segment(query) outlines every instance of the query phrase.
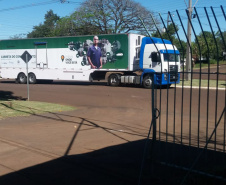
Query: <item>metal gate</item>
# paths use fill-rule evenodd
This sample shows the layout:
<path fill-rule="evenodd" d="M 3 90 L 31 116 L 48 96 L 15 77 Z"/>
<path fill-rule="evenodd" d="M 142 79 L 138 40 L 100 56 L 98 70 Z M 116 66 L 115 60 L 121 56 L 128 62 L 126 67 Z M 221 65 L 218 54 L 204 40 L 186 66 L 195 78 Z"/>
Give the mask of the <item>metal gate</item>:
<path fill-rule="evenodd" d="M 169 88 L 165 89 L 161 86 L 157 87 L 153 84 L 152 91 L 152 121 L 144 150 L 144 154 L 139 177 L 139 184 L 222 184 L 226 184 L 226 153 L 225 149 L 226 145 L 226 115 L 225 111 L 226 101 L 226 64 L 224 56 L 226 49 L 226 19 L 225 12 L 222 6 L 214 8 L 214 7 L 198 9 L 194 8 L 193 16 L 186 10 L 185 14 L 192 31 L 196 44 L 192 45 L 187 35 L 184 24 L 182 20 L 183 16 L 177 10 L 173 16 L 171 12 L 168 12 L 169 20 L 176 31 L 176 35 L 180 45 L 181 61 L 185 61 L 185 55 L 186 51 L 183 44 L 182 37 L 186 39 L 187 45 L 187 49 L 190 49 L 188 58 L 191 64 L 195 63 L 192 59 L 196 57 L 196 64 L 189 69 L 189 66 L 182 62 L 180 71 L 181 83 Z M 159 15 L 162 24 L 170 39 L 168 30 L 161 15 Z M 163 40 L 159 25 L 155 24 L 157 31 Z M 181 27 L 182 33 L 178 33 L 177 24 Z M 210 64 L 214 58 L 216 64 Z M 209 32 L 205 31 L 204 27 L 209 29 Z M 200 30 L 200 35 L 197 34 L 197 30 Z M 219 17 L 223 18 L 219 23 Z M 151 175 L 151 181 L 147 181 Z M 207 20 L 204 25 L 203 19 Z M 209 39 L 212 39 L 211 45 Z M 202 58 L 205 53 L 205 59 Z M 174 40 L 170 40 L 173 44 Z"/>

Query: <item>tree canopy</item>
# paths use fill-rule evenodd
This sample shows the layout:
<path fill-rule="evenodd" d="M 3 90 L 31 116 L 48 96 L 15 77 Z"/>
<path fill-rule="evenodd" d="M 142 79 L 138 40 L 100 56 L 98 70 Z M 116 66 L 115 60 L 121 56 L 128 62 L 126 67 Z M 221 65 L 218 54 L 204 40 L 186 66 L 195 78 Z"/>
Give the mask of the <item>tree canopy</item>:
<path fill-rule="evenodd" d="M 103 34 L 114 33 L 127 33 L 132 31 L 139 32 L 143 27 L 139 18 L 139 17 L 143 19 L 149 30 L 152 28 L 151 12 L 144 7 L 137 3 L 131 0 L 88 0 L 83 2 L 81 6 L 73 15 L 73 20 L 78 21 L 85 26 L 92 25 L 93 32 L 98 32 Z"/>
<path fill-rule="evenodd" d="M 208 31 L 204 31 L 204 32 L 199 34 L 196 39 L 194 44 L 193 47 L 196 50 L 192 51 L 200 58 L 212 59 L 216 59 L 219 57 L 221 60 L 223 57 L 223 52 L 226 51 L 223 40 L 226 41 L 226 31 L 222 32 L 223 38 L 221 36 L 219 32 L 214 33 L 214 37 L 212 33 Z M 198 48 L 198 43 L 200 46 L 201 50 L 200 52 Z M 200 53 L 201 52 L 201 57 L 199 53 Z M 215 36 L 215 40 L 214 38 Z"/>
<path fill-rule="evenodd" d="M 49 10 L 45 15 L 45 20 L 43 24 L 41 22 L 38 26 L 34 26 L 33 31 L 28 34 L 27 37 L 29 38 L 46 37 L 50 37 L 55 36 L 54 31 L 56 23 L 60 18 L 58 15 L 53 13 L 53 10 Z"/>
<path fill-rule="evenodd" d="M 138 33 L 146 35 L 146 31 L 144 31 L 142 23 L 139 19 L 142 19 L 148 31 L 152 31 L 152 37 L 160 37 L 159 33 L 157 31 L 153 32 L 155 30 L 152 18 L 151 17 L 155 14 L 138 3 L 131 0 L 85 0 L 71 15 L 61 18 L 51 10 L 47 11 L 44 17 L 44 22 L 34 26 L 32 31 L 26 36 L 29 38 L 45 37 L 64 36 L 91 35 L 97 34 L 124 33 L 130 33 L 128 32 Z M 205 31 L 204 33 L 200 33 L 192 44 L 192 52 L 197 59 L 204 58 L 217 58 L 217 50 L 218 48 L 219 57 L 223 59 L 223 54 L 226 50 L 223 40 L 219 32 L 215 32 L 216 43 L 220 47 L 216 48 L 215 41 L 211 32 Z M 167 32 L 161 32 L 161 37 L 164 39 L 170 40 L 174 45 L 176 45 L 183 57 L 186 51 L 186 42 L 177 38 L 175 33 L 179 30 L 178 26 L 174 27 L 171 23 L 167 28 Z M 22 38 L 25 36 L 21 35 L 16 35 L 11 38 Z M 226 30 L 223 34 L 224 41 L 226 42 Z M 159 24 L 158 20 L 155 16 L 155 22 Z M 198 45 L 199 43 L 201 50 L 201 57 Z M 204 38 L 204 34 L 206 38 L 206 42 Z"/>
<path fill-rule="evenodd" d="M 148 10 L 142 6 L 138 3 L 131 0 L 85 0 L 81 5 L 76 11 L 69 16 L 64 17 L 60 18 L 58 15 L 54 14 L 52 10 L 48 11 L 45 17 L 45 22 L 33 27 L 33 31 L 28 34 L 28 38 L 35 37 L 67 36 L 83 35 L 92 34 L 98 34 L 121 33 L 127 33 L 132 32 L 141 33 L 143 30 L 143 26 L 140 20 L 140 18 L 143 20 L 147 28 L 151 30 L 153 26 L 151 15 L 152 12 Z M 158 23 L 158 19 L 154 20 Z"/>

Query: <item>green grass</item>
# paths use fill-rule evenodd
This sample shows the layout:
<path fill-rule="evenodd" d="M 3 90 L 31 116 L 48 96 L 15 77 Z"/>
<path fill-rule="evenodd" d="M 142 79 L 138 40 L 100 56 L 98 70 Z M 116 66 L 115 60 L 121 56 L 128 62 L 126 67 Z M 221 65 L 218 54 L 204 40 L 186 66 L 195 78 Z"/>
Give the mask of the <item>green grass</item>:
<path fill-rule="evenodd" d="M 49 103 L 40 102 L 30 101 L 1 101 L 0 99 L 0 119 L 2 119 L 10 117 L 24 116 L 28 116 L 37 114 L 41 114 L 50 112 L 54 112 L 69 111 L 77 109 L 74 107 L 62 105 Z"/>
<path fill-rule="evenodd" d="M 216 67 L 217 63 L 217 61 L 215 60 L 210 60 L 210 67 Z M 201 68 L 208 68 L 208 64 L 206 63 L 201 63 Z M 199 69 L 200 67 L 200 63 L 196 63 L 194 67 L 192 68 L 195 69 Z M 224 65 L 226 64 L 226 60 L 221 60 L 220 62 L 219 60 L 219 65 L 225 64 Z M 184 70 L 186 70 L 186 65 L 184 65 Z M 181 66 L 181 72 L 183 70 L 183 66 Z"/>
<path fill-rule="evenodd" d="M 218 81 L 218 88 L 225 88 L 226 86 L 226 81 Z M 192 86 L 198 86 L 199 88 L 199 84 L 200 80 L 198 79 L 193 79 L 192 82 Z M 208 87 L 208 80 L 201 80 L 201 87 Z M 216 89 L 216 80 L 210 80 L 209 83 L 209 87 L 215 87 Z M 191 86 L 191 81 L 184 81 L 184 86 Z M 182 86 L 182 82 L 181 80 L 179 84 L 176 85 Z"/>
<path fill-rule="evenodd" d="M 217 65 L 217 61 L 210 61 L 210 68 L 212 66 L 216 66 Z M 201 68 L 208 68 L 208 64 L 206 63 L 201 63 Z M 195 69 L 200 68 L 200 63 L 196 63 L 198 64 L 195 64 L 194 68 L 197 68 Z M 219 61 L 219 65 L 226 64 L 226 61 Z"/>
<path fill-rule="evenodd" d="M 211 60 L 210 63 L 210 69 L 212 67 L 216 67 L 217 63 L 217 61 L 215 60 Z M 208 68 L 209 67 L 207 63 L 201 63 L 201 68 Z M 199 69 L 200 67 L 200 63 L 196 63 L 194 67 L 192 68 L 195 69 Z M 221 60 L 223 61 L 219 61 L 219 65 L 223 65 L 221 64 L 226 65 L 226 60 Z M 186 72 L 186 65 L 184 65 L 184 69 Z M 183 70 L 183 66 L 181 66 L 181 72 Z"/>

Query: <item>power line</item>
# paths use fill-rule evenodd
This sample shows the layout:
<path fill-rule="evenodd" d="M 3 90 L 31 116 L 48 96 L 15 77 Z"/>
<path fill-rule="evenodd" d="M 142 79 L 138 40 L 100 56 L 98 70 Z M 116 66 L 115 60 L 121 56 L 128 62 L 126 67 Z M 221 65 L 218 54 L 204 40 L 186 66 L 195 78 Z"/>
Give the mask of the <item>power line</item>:
<path fill-rule="evenodd" d="M 52 1 L 38 3 L 34 4 L 34 3 L 26 5 L 18 6 L 19 7 L 14 7 L 2 9 L 0 9 L 0 13 L 7 11 L 17 10 L 20 9 L 32 7 L 38 6 L 51 4 L 55 3 L 59 3 L 59 1 L 57 0 L 50 0 Z"/>
<path fill-rule="evenodd" d="M 51 1 L 36 3 L 29 4 L 20 6 L 7 8 L 3 9 L 0 9 L 0 13 L 8 11 L 16 10 L 21 9 L 33 7 L 39 6 L 52 4 L 57 3 L 61 3 L 59 2 L 64 3 L 66 2 L 66 0 L 51 0 Z M 82 3 L 80 2 L 68 1 L 68 3 L 78 4 Z"/>
<path fill-rule="evenodd" d="M 193 9 L 198 2 L 198 0 L 196 0 L 196 1 L 193 7 Z"/>
<path fill-rule="evenodd" d="M 188 6 L 185 0 L 184 1 L 184 2 L 187 8 L 188 8 Z"/>
<path fill-rule="evenodd" d="M 158 6 L 157 4 L 155 4 L 149 8 L 146 8 L 149 10 L 155 13 L 157 13 L 161 12 L 162 15 L 167 15 L 169 10 L 173 10 L 175 11 L 169 11 L 173 14 L 177 13 L 176 12 L 175 10 L 178 10 L 181 14 L 182 15 L 184 15 L 186 8 L 187 8 L 184 3 L 183 0 L 172 0 L 163 8 L 159 8 L 159 3 L 161 3 L 162 2 L 158 2 Z M 28 8 L 34 7 L 47 5 L 59 3 L 60 4 L 61 3 L 65 5 L 70 4 L 81 4 L 82 2 L 82 0 L 78 1 L 74 0 L 46 0 L 45 2 L 31 3 L 20 6 L 16 6 L 8 8 L 1 9 L 0 12 L 0 13 L 5 12 L 9 12 L 9 13 L 14 10 L 18 10 Z M 10 27 L 10 23 L 12 25 L 11 27 L 18 28 L 15 30 L 21 30 L 30 29 L 30 27 L 28 26 L 25 18 L 22 18 L 24 21 L 22 22 L 26 22 L 22 27 L 21 24 L 21 20 L 19 24 L 14 18 L 12 21 L 7 19 L 2 19 L 1 21 L 1 15 L 0 17 L 0 22 L 7 22 L 8 24 L 7 26 Z M 203 6 L 207 4 L 211 5 L 211 2 L 213 5 L 213 1 L 211 0 L 205 0 L 205 2 L 196 0 L 196 2 L 194 6 L 196 6 L 196 8 L 204 8 L 200 6 Z M 224 0 L 218 0 L 218 2 L 222 2 L 223 6 L 224 7 L 225 7 L 226 1 Z M 183 22 L 188 19 L 187 18 L 186 16 L 182 16 L 182 20 Z M 201 19 L 203 15 L 205 18 L 205 15 L 200 14 L 200 17 Z M 177 21 L 178 20 L 176 16 L 174 17 Z M 1 4 L 3 4 L 2 0 L 0 0 Z M 1 29 L 1 32 L 5 32 L 5 31 Z M 220 6 L 215 8 L 219 8 L 220 10 Z M 3 24 L 1 25 L 5 26 L 7 25 Z M 214 4 L 215 6 L 217 5 L 215 4 Z M 184 11 L 183 12 L 183 13 L 180 12 Z M 217 16 L 220 17 L 220 16 L 221 15 Z M 35 24 L 38 25 L 38 24 L 39 23 Z M 159 10 L 158 12 L 156 11 Z M 162 0 L 158 0 L 160 1 Z"/>

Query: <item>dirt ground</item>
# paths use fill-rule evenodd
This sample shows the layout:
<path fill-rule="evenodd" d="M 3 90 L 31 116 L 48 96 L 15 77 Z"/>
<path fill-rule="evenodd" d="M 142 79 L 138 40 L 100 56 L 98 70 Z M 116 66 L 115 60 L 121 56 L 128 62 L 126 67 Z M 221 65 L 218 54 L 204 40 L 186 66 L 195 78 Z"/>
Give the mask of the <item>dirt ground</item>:
<path fill-rule="evenodd" d="M 69 112 L 48 113 L 40 115 L 34 115 L 27 117 L 8 118 L 0 121 L 0 184 L 19 184 L 23 185 L 30 184 L 58 184 L 80 184 L 84 185 L 93 184 L 103 185 L 116 184 L 138 184 L 145 145 L 152 118 L 152 111 L 151 90 L 133 86 L 117 87 L 109 87 L 103 82 L 95 83 L 55 82 L 51 84 L 40 84 L 30 85 L 30 100 L 55 103 L 75 106 L 77 110 Z M 158 129 L 168 140 L 172 140 L 171 133 L 175 132 L 178 137 L 176 139 L 180 140 L 181 120 L 184 122 L 183 133 L 183 137 L 188 135 L 189 128 L 188 124 L 190 115 L 189 113 L 190 107 L 190 89 L 186 89 L 176 88 L 176 96 L 175 93 L 175 88 L 161 90 L 161 110 L 159 106 L 161 115 L 157 120 Z M 199 119 L 202 134 L 206 128 L 206 106 L 207 94 L 205 89 L 200 90 L 194 89 L 192 93 L 192 110 L 191 114 L 194 125 L 192 125 L 192 130 L 195 140 L 194 145 L 197 145 L 197 124 Z M 10 93 L 14 99 L 21 98 L 27 98 L 27 92 L 26 85 L 16 84 L 12 81 L 8 80 L 0 80 L 0 96 L 2 91 Z M 218 118 L 225 106 L 225 90 L 219 90 L 217 108 Z M 215 98 L 210 98 L 209 103 L 214 106 L 209 106 L 209 121 L 214 124 L 216 108 Z M 165 181 L 147 175 L 143 179 L 142 184 L 149 184 L 151 179 L 154 184 L 165 184 Z M 159 105 L 160 100 L 160 90 L 157 90 L 156 99 Z M 201 107 L 198 107 L 197 100 L 201 92 Z M 215 97 L 216 90 L 210 90 L 210 97 Z M 204 145 L 205 142 L 201 142 L 205 134 L 200 137 L 200 145 Z M 146 169 L 145 174 L 151 173 L 151 169 Z M 181 118 L 181 107 L 183 107 L 183 117 Z M 222 144 L 222 134 L 218 138 Z M 209 125 L 210 133 L 213 125 Z M 223 147 L 221 143 L 219 150 Z M 174 112 L 179 116 L 175 117 Z M 199 111 L 201 116 L 197 116 Z M 157 138 L 161 135 L 157 133 Z M 175 123 L 176 127 L 172 125 Z"/>

